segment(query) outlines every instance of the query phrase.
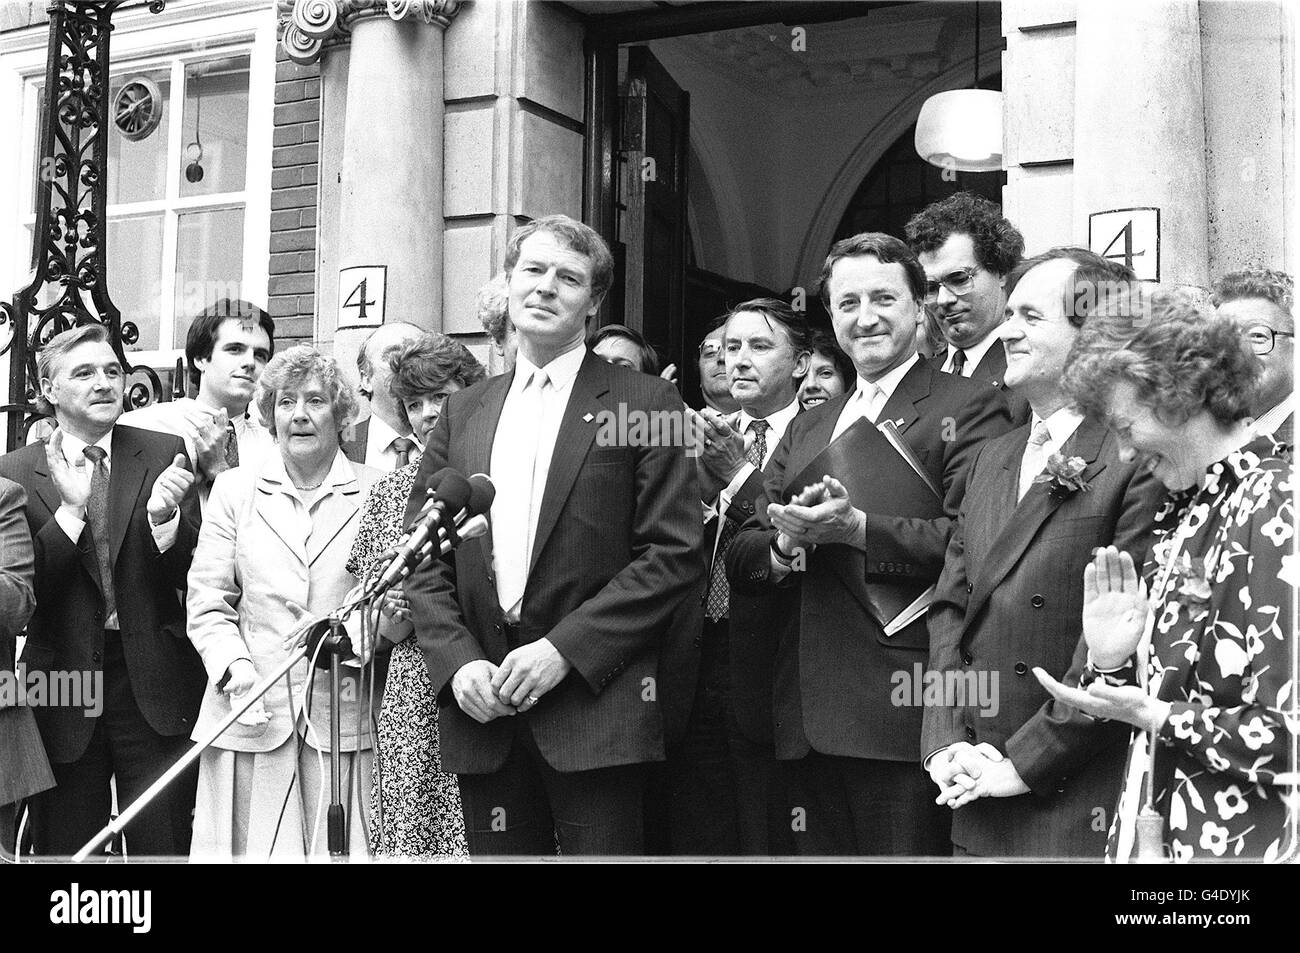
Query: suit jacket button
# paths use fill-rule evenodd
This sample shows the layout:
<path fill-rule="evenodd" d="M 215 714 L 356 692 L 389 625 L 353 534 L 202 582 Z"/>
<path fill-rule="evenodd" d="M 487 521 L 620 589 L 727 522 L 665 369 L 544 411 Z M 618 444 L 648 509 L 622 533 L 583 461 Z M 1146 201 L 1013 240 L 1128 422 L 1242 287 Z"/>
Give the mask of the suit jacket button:
<path fill-rule="evenodd" d="M 968 582 L 966 586 L 966 590 L 967 594 L 973 593 L 973 584 Z"/>
<path fill-rule="evenodd" d="M 93 615 L 93 618 L 96 623 L 101 623 L 104 618 L 102 610 L 96 610 Z"/>
<path fill-rule="evenodd" d="M 1023 676 L 1027 674 L 1028 670 L 1028 666 L 1022 661 L 1015 662 L 1014 668 L 1015 674 L 1019 676 Z"/>
<path fill-rule="evenodd" d="M 969 665 L 973 664 L 973 657 L 970 652 L 963 653 L 961 658 L 963 665 Z"/>
<path fill-rule="evenodd" d="M 1040 594 L 1034 594 L 1031 598 L 1031 605 L 1035 608 L 1042 608 L 1045 603 L 1044 597 Z"/>
<path fill-rule="evenodd" d="M 976 738 L 976 733 L 975 729 L 971 726 L 966 726 L 965 731 L 966 737 L 973 742 Z"/>
<path fill-rule="evenodd" d="M 102 662 L 102 655 L 100 651 L 95 651 L 92 655 L 92 660 L 97 664 Z"/>

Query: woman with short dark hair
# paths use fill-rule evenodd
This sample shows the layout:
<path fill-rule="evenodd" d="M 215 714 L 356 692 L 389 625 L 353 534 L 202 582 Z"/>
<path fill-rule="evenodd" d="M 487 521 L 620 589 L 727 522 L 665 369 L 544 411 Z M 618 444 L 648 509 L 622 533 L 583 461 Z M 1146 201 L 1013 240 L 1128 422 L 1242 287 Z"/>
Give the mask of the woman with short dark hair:
<path fill-rule="evenodd" d="M 1100 550 L 1086 571 L 1083 628 L 1090 660 L 1078 688 L 1061 685 L 1037 669 L 1038 678 L 1057 698 L 1095 717 L 1121 720 L 1136 727 L 1107 852 L 1112 860 L 1133 855 L 1140 826 L 1149 851 L 1155 847 L 1157 824 L 1165 847 L 1176 861 L 1210 858 L 1280 858 L 1289 849 L 1286 799 L 1295 797 L 1295 786 L 1283 784 L 1297 730 L 1295 685 L 1291 678 L 1291 620 L 1300 568 L 1291 552 L 1294 524 L 1292 467 L 1267 438 L 1255 438 L 1248 416 L 1260 369 L 1231 320 L 1201 312 L 1189 297 L 1165 294 L 1126 312 L 1092 317 L 1084 326 L 1066 370 L 1066 387 L 1081 409 L 1107 419 L 1120 441 L 1122 459 L 1141 457 L 1171 492 L 1156 516 L 1155 543 L 1140 578 L 1130 557 L 1112 547 Z"/>
<path fill-rule="evenodd" d="M 436 698 L 427 667 L 410 623 L 407 602 L 398 587 L 390 590 L 383 608 L 393 624 L 386 637 L 395 644 L 390 657 L 378 729 L 378 742 L 371 802 L 371 848 L 376 855 L 412 857 L 463 856 L 466 851 L 459 787 L 455 776 L 440 772 Z M 410 425 L 426 447 L 448 395 L 483 379 L 486 371 L 465 347 L 442 333 L 427 332 L 390 357 L 391 389 Z M 363 579 L 402 535 L 404 514 L 419 465 L 418 459 L 376 481 L 366 499 L 348 568 Z"/>

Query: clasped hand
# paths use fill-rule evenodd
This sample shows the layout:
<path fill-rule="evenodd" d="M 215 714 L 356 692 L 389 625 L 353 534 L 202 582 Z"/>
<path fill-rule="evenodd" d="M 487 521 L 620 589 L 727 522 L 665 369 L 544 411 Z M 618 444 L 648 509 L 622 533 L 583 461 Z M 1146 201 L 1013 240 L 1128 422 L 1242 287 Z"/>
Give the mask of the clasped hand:
<path fill-rule="evenodd" d="M 540 702 L 545 695 L 563 680 L 572 667 L 548 639 L 543 638 L 519 647 L 508 653 L 499 666 L 485 659 L 476 660 L 463 665 L 453 677 L 451 685 L 454 697 L 462 711 L 483 724 L 496 718 L 528 711 Z"/>
<path fill-rule="evenodd" d="M 1009 797 L 1026 793 L 1030 790 L 1019 775 L 1011 761 L 994 747 L 986 742 L 973 746 L 966 742 L 959 742 L 937 752 L 931 757 L 928 769 L 940 792 L 935 803 L 948 806 L 954 810 L 981 797 Z"/>

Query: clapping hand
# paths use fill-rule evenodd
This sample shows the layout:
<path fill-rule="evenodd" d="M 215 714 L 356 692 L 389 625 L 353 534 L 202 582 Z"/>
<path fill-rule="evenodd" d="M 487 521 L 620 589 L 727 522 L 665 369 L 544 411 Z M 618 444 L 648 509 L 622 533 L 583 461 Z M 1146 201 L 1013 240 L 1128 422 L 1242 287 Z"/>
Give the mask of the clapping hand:
<path fill-rule="evenodd" d="M 63 453 L 64 430 L 56 429 L 45 447 L 47 465 L 53 482 L 63 505 L 75 511 L 83 511 L 89 499 L 91 486 L 91 475 L 81 467 L 74 467 L 65 460 Z"/>
<path fill-rule="evenodd" d="M 787 504 L 769 504 L 767 512 L 772 525 L 788 540 L 796 546 L 842 543 L 850 545 L 865 541 L 865 514 L 853 506 L 846 489 L 841 482 L 826 474 L 821 482 L 807 487 Z"/>
<path fill-rule="evenodd" d="M 188 469 L 187 460 L 183 454 L 178 453 L 170 466 L 163 471 L 155 481 L 147 506 L 149 521 L 155 525 L 161 525 L 171 520 L 183 498 L 195 481 L 195 475 Z"/>
<path fill-rule="evenodd" d="M 194 441 L 197 464 L 202 473 L 210 480 L 228 468 L 226 457 L 226 447 L 229 436 L 227 412 L 222 408 L 214 415 L 203 412 L 197 412 L 188 418 L 195 431 Z"/>
<path fill-rule="evenodd" d="M 1082 616 L 1083 633 L 1095 666 L 1104 669 L 1117 668 L 1134 653 L 1143 635 L 1149 609 L 1145 582 L 1139 578 L 1131 556 L 1113 546 L 1099 548 L 1084 572 L 1084 600 Z"/>
<path fill-rule="evenodd" d="M 703 498 L 712 499 L 735 478 L 746 462 L 747 438 L 736 430 L 724 415 L 711 408 L 706 408 L 698 412 L 688 409 L 695 432 L 700 436 L 702 443 L 698 448 L 697 471 L 701 485 Z M 751 434 L 749 441 L 754 439 Z"/>
<path fill-rule="evenodd" d="M 678 384 L 677 375 L 677 366 L 674 364 L 669 364 L 660 372 L 659 377 L 669 382 L 674 385 Z"/>

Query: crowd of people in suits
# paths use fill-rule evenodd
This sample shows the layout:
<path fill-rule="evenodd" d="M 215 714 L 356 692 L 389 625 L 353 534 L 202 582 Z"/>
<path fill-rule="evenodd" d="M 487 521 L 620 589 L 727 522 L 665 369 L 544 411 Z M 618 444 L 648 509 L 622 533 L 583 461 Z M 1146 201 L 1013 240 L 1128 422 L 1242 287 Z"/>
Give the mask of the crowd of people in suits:
<path fill-rule="evenodd" d="M 736 303 L 699 341 L 700 408 L 687 408 L 655 349 L 632 327 L 590 328 L 614 279 L 614 258 L 598 233 L 566 216 L 541 217 L 514 230 L 500 274 L 479 294 L 480 318 L 506 371 L 492 377 L 460 342 L 402 321 L 380 325 L 360 347 L 356 373 L 371 413 L 357 424 L 358 394 L 334 358 L 306 344 L 275 351 L 272 319 L 247 303 L 224 301 L 193 319 L 185 347 L 195 395 L 123 413 L 125 372 L 104 326 L 89 323 L 59 333 L 39 351 L 40 395 L 57 423 L 51 438 L 0 457 L 0 676 L 93 672 L 103 685 L 95 702 L 22 705 L 0 690 L 0 845 L 42 855 L 72 855 L 201 738 L 227 718 L 234 723 L 125 827 L 128 854 L 290 860 L 326 853 L 330 755 L 339 755 L 351 855 L 433 858 L 514 855 L 1130 857 L 1154 851 L 1176 859 L 1282 857 L 1295 834 L 1297 687 L 1291 676 L 1297 577 L 1293 496 L 1293 280 L 1280 271 L 1253 267 L 1221 276 L 1208 299 L 1139 282 L 1126 264 L 1069 246 L 1025 257 L 1022 236 L 993 203 L 961 192 L 917 213 L 902 238 L 868 231 L 834 243 L 818 278 L 825 323 L 773 296 Z M 305 629 L 357 595 L 387 562 L 447 470 L 492 478 L 487 528 L 378 597 L 337 688 L 301 649 Z M 619 414 L 685 422 L 679 441 L 607 436 L 598 420 Z"/>

